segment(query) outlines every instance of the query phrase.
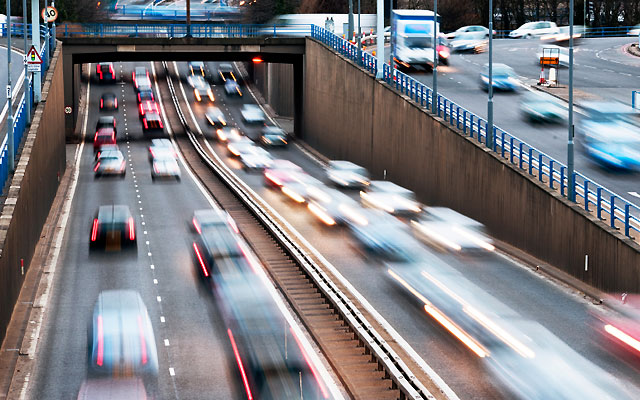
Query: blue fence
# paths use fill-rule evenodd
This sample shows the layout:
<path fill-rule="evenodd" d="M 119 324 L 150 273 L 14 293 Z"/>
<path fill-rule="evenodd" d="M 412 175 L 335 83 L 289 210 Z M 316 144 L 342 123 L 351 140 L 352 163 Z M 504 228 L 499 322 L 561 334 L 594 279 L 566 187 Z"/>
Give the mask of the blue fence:
<path fill-rule="evenodd" d="M 302 37 L 311 35 L 312 25 L 307 24 L 297 25 L 262 25 L 240 24 L 193 24 L 189 26 L 185 24 L 66 24 L 58 25 L 58 31 L 65 37 L 130 37 L 163 38 L 183 37 L 189 34 L 193 37 L 206 38 L 222 38 L 274 37 Z"/>
<path fill-rule="evenodd" d="M 12 36 L 19 37 L 23 37 L 24 33 L 24 28 L 22 23 L 11 23 L 11 30 Z M 0 37 L 7 37 L 8 27 L 6 23 L 0 23 Z M 47 27 L 44 25 L 40 25 L 40 35 L 43 39 L 46 35 L 46 31 Z M 30 37 L 32 36 L 32 25 L 27 23 L 27 36 Z"/>
<path fill-rule="evenodd" d="M 578 172 L 570 178 L 565 165 L 496 126 L 493 127 L 493 151 L 553 190 L 559 191 L 562 196 L 568 196 L 569 185 L 573 185 L 577 201 L 586 211 L 594 213 L 599 219 L 606 220 L 612 228 L 622 229 L 627 237 L 640 232 L 640 208 Z M 462 107 L 442 95 L 436 97 L 436 114 L 447 123 L 460 131 L 465 135 L 486 145 L 488 126 L 487 121 Z M 432 110 L 432 90 L 422 83 L 405 74 L 394 69 L 385 63 L 382 67 L 384 81 L 401 93 L 409 97 L 426 110 Z M 321 41 L 346 57 L 359 64 L 372 73 L 376 72 L 376 60 L 368 54 L 358 57 L 357 47 L 352 44 L 320 27 L 314 26 L 312 30 L 312 37 Z"/>
<path fill-rule="evenodd" d="M 14 115 L 13 129 L 14 133 L 14 148 L 16 152 L 28 128 L 31 115 L 27 115 L 27 101 L 29 103 L 32 114 L 34 110 L 34 102 L 32 81 L 29 79 Z M 8 137 L 5 132 L 4 138 L 0 147 L 0 184 L 4 187 L 10 172 L 9 169 Z M 41 71 L 42 83 L 44 83 L 46 72 L 48 69 L 50 61 L 50 55 L 55 46 L 55 39 L 49 36 L 47 31 L 44 37 L 45 40 L 40 50 L 40 54 L 43 61 Z"/>

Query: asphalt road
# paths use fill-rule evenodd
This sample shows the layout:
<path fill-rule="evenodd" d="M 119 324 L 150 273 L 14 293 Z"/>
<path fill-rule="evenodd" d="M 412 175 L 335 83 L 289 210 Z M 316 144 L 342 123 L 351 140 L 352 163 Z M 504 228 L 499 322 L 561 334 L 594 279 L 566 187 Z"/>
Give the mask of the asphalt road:
<path fill-rule="evenodd" d="M 327 228 L 319 222 L 302 206 L 293 203 L 276 191 L 266 188 L 261 174 L 243 172 L 238 161 L 228 157 L 226 149 L 213 138 L 213 131 L 203 115 L 208 104 L 197 103 L 187 84 L 182 84 L 199 127 L 210 140 L 211 147 L 245 182 L 283 216 L 325 257 L 333 264 L 461 398 L 498 398 L 504 395 L 499 386 L 484 368 L 479 359 L 428 317 L 414 298 L 398 288 L 388 277 L 386 270 L 378 261 L 364 256 L 346 228 Z M 637 370 L 614 356 L 596 339 L 597 335 L 592 327 L 595 321 L 592 312 L 598 314 L 600 310 L 578 296 L 517 265 L 512 260 L 496 255 L 460 258 L 452 255 L 434 252 L 431 256 L 462 274 L 480 289 L 508 306 L 524 318 L 537 321 L 579 353 L 623 381 L 638 385 L 640 381 Z M 232 125 L 236 125 L 254 140 L 258 137 L 258 128 L 244 126 L 240 113 L 240 105 L 253 100 L 246 89 L 244 98 L 227 99 L 221 85 L 215 85 L 216 105 L 221 108 Z M 275 157 L 291 160 L 316 178 L 326 181 L 321 165 L 294 145 L 282 150 L 271 150 Z M 171 71 L 177 66 L 180 76 L 185 77 L 188 70 L 185 62 L 169 66 Z M 216 63 L 207 63 L 208 73 L 213 76 L 216 72 Z M 358 193 L 350 193 L 356 198 Z"/>
<path fill-rule="evenodd" d="M 574 88 L 588 96 L 576 95 L 575 101 L 578 105 L 587 98 L 620 101 L 631 105 L 631 91 L 640 87 L 640 59 L 624 52 L 622 47 L 632 42 L 632 37 L 584 39 L 575 50 Z M 494 92 L 494 121 L 497 126 L 554 158 L 566 164 L 568 129 L 566 125 L 532 124 L 523 119 L 519 104 L 527 90 L 523 87 L 515 93 Z M 488 62 L 488 53 L 475 54 L 452 54 L 449 66 L 438 66 L 438 89 L 441 94 L 486 119 L 487 109 L 487 93 L 479 88 L 479 74 L 482 66 Z M 494 41 L 493 62 L 510 65 L 520 77 L 525 87 L 537 83 L 541 71 L 536 57 L 540 41 L 521 39 L 501 39 Z M 593 162 L 583 153 L 578 145 L 575 151 L 576 170 L 635 204 L 640 205 L 640 198 L 629 193 L 640 193 L 640 173 L 611 171 Z M 411 73 L 413 77 L 431 87 L 433 78 L 431 73 Z M 568 85 L 568 68 L 559 68 L 559 80 L 561 84 Z M 576 137 L 579 142 L 580 130 L 576 127 Z M 576 113 L 576 120 L 581 116 Z"/>
<path fill-rule="evenodd" d="M 86 329 L 91 319 L 94 304 L 100 291 L 110 289 L 134 289 L 139 291 L 149 311 L 156 338 L 159 361 L 159 375 L 156 383 L 147 383 L 147 390 L 159 399 L 236 399 L 241 393 L 235 383 L 236 367 L 227 362 L 229 349 L 226 331 L 210 294 L 199 292 L 191 258 L 188 225 L 193 210 L 211 207 L 185 172 L 183 180 L 152 183 L 147 156 L 149 141 L 143 137 L 137 111 L 134 90 L 130 80 L 132 64 L 116 64 L 116 71 L 126 82 L 105 86 L 91 83 L 89 114 L 77 188 L 56 274 L 54 287 L 39 349 L 37 368 L 29 394 L 32 399 L 57 398 L 74 399 L 86 375 L 87 357 Z M 114 91 L 120 98 L 120 108 L 116 113 L 120 147 L 128 158 L 127 175 L 125 180 L 104 178 L 95 181 L 93 174 L 92 136 L 97 119 L 102 114 L 98 108 L 100 94 Z M 127 204 L 136 218 L 138 241 L 137 253 L 89 253 L 89 237 L 92 220 L 99 204 Z"/>
<path fill-rule="evenodd" d="M 6 92 L 7 80 L 7 53 L 6 42 L 3 38 L 2 45 L 0 48 L 0 69 L 3 73 L 0 73 L 0 88 L 2 88 L 2 93 L 0 97 L 0 125 L 6 118 L 6 112 L 2 113 L 7 102 Z M 11 67 L 12 91 L 16 86 L 16 84 L 21 84 L 23 83 L 18 81 L 24 69 L 23 61 L 23 55 L 15 50 L 12 53 L 11 62 L 12 60 Z M 19 96 L 13 101 L 15 102 L 19 101 Z M 6 132 L 3 132 L 0 137 L 3 137 Z M 13 42 L 19 38 L 12 38 Z M 19 43 L 22 43 L 21 39 Z"/>

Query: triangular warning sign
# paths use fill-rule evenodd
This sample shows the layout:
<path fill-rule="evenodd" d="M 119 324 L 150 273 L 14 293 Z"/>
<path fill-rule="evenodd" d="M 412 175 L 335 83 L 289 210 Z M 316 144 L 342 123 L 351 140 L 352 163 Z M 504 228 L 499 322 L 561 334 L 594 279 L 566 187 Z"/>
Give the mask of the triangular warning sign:
<path fill-rule="evenodd" d="M 28 53 L 27 54 L 27 63 L 30 64 L 42 64 L 42 60 L 35 47 L 35 46 L 32 45 Z"/>

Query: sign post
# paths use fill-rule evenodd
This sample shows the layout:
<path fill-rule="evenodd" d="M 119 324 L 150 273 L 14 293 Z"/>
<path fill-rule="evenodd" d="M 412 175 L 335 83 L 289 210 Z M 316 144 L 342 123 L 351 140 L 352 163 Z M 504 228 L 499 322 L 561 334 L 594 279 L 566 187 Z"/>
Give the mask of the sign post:
<path fill-rule="evenodd" d="M 34 80 L 33 74 L 35 71 L 36 76 L 40 76 L 41 69 L 42 63 L 42 59 L 39 54 L 36 48 L 32 45 L 27 54 L 25 58 L 26 68 L 27 66 L 27 72 L 31 74 L 31 81 L 33 84 Z"/>

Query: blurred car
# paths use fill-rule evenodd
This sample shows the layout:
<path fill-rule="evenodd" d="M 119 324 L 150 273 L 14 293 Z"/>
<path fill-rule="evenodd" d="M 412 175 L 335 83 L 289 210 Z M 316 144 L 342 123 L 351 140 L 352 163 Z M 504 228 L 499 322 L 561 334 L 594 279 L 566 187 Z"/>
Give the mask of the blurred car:
<path fill-rule="evenodd" d="M 239 233 L 238 229 L 232 217 L 225 211 L 217 209 L 205 209 L 194 211 L 191 222 L 192 222 L 192 228 L 196 233 L 200 234 L 210 228 L 219 229 L 223 227 L 230 227 L 234 232 Z"/>
<path fill-rule="evenodd" d="M 225 127 L 216 129 L 216 137 L 218 141 L 224 143 L 230 140 L 234 140 L 242 136 L 242 135 L 238 128 L 226 126 Z"/>
<path fill-rule="evenodd" d="M 421 206 L 416 200 L 413 192 L 394 183 L 389 181 L 370 181 L 367 191 L 361 191 L 360 194 L 362 204 L 368 207 L 377 208 L 393 215 L 414 215 L 421 212 Z"/>
<path fill-rule="evenodd" d="M 284 130 L 278 127 L 274 126 L 267 126 L 262 129 L 260 139 L 261 143 L 266 146 L 284 146 L 288 144 L 287 135 Z"/>
<path fill-rule="evenodd" d="M 249 124 L 263 124 L 266 118 L 264 113 L 261 108 L 257 105 L 253 104 L 245 104 L 241 110 L 241 114 L 244 121 Z"/>
<path fill-rule="evenodd" d="M 287 160 L 278 159 L 273 161 L 271 166 L 264 170 L 265 183 L 269 186 L 274 187 L 281 187 L 286 182 L 293 179 L 293 175 L 305 172 L 299 166 Z"/>
<path fill-rule="evenodd" d="M 131 290 L 107 290 L 100 292 L 93 310 L 93 315 L 88 335 L 90 369 L 91 373 L 109 375 L 120 378 L 138 376 L 157 376 L 158 370 L 158 361 L 156 345 L 153 329 L 146 306 L 138 292 Z"/>
<path fill-rule="evenodd" d="M 133 71 L 132 74 L 132 81 L 136 83 L 136 77 L 145 77 L 150 80 L 148 69 L 144 66 L 136 66 Z"/>
<path fill-rule="evenodd" d="M 228 79 L 225 83 L 224 87 L 225 93 L 229 96 L 233 96 L 237 95 L 241 97 L 243 96 L 243 94 L 238 83 L 234 80 Z"/>
<path fill-rule="evenodd" d="M 116 135 L 115 130 L 111 127 L 104 127 L 98 129 L 95 134 L 93 143 L 93 147 L 94 153 L 98 152 L 103 145 L 109 144 L 116 145 Z"/>
<path fill-rule="evenodd" d="M 148 91 L 152 90 L 152 84 L 150 78 L 146 75 L 140 75 L 142 76 L 137 76 L 135 80 L 134 81 L 134 86 L 137 92 L 138 91 Z"/>
<path fill-rule="evenodd" d="M 116 133 L 117 135 L 117 126 L 116 119 L 115 117 L 111 115 L 112 116 L 103 116 L 99 117 L 97 122 L 96 125 L 96 131 L 102 128 L 109 128 L 113 129 Z"/>
<path fill-rule="evenodd" d="M 521 102 L 521 110 L 525 119 L 531 122 L 539 122 L 560 123 L 566 120 L 568 113 L 567 109 L 559 99 L 543 92 L 527 92 L 524 96 Z"/>
<path fill-rule="evenodd" d="M 488 41 L 484 33 L 482 32 L 464 32 L 456 35 L 455 39 L 451 40 L 451 48 L 453 52 L 466 52 L 481 53 L 487 51 Z"/>
<path fill-rule="evenodd" d="M 403 262 L 412 260 L 412 251 L 419 246 L 408 230 L 405 224 L 390 215 L 378 210 L 368 209 L 361 209 L 356 217 L 347 217 L 346 221 L 354 238 L 360 245 L 366 253 L 387 260 L 399 262 Z"/>
<path fill-rule="evenodd" d="M 293 173 L 289 175 L 289 179 L 282 182 L 281 191 L 288 197 L 298 203 L 305 203 L 311 194 L 311 192 L 319 188 L 323 188 L 324 186 L 322 182 L 303 172 L 304 173 Z"/>
<path fill-rule="evenodd" d="M 640 24 L 638 24 L 634 26 L 626 33 L 631 36 L 636 36 L 640 35 Z"/>
<path fill-rule="evenodd" d="M 104 205 L 99 207 L 93 220 L 90 238 L 90 242 L 91 248 L 104 247 L 108 249 L 119 249 L 124 246 L 128 246 L 135 247 L 137 242 L 135 229 L 135 221 L 127 205 Z"/>
<path fill-rule="evenodd" d="M 174 158 L 177 158 L 177 153 L 174 148 L 170 140 L 165 138 L 158 138 L 156 139 L 152 139 L 151 144 L 149 148 L 149 161 L 151 161 L 158 155 L 162 153 L 167 153 Z"/>
<path fill-rule="evenodd" d="M 327 178 L 336 186 L 344 188 L 366 188 L 369 184 L 369 175 L 366 169 L 358 165 L 348 161 L 337 160 L 333 160 L 328 163 L 326 170 Z"/>
<path fill-rule="evenodd" d="M 138 91 L 137 96 L 137 101 L 139 104 L 145 101 L 155 101 L 155 97 L 152 89 L 147 89 L 146 90 L 142 90 Z"/>
<path fill-rule="evenodd" d="M 484 38 L 489 38 L 489 29 L 483 26 L 475 25 L 470 26 L 464 26 L 459 28 L 455 31 L 444 35 L 445 37 L 450 40 L 459 38 L 460 35 L 466 33 L 472 33 L 478 36 L 484 36 Z M 495 30 L 494 33 L 495 35 Z"/>
<path fill-rule="evenodd" d="M 308 192 L 307 204 L 308 209 L 321 221 L 328 226 L 343 224 L 359 218 L 362 220 L 364 213 L 359 203 L 355 200 L 338 190 L 326 187 L 317 187 Z"/>
<path fill-rule="evenodd" d="M 623 170 L 640 170 L 640 129 L 638 125 L 638 111 L 624 104 L 615 102 L 599 102 L 595 101 L 580 103 L 584 114 L 579 120 L 577 128 L 578 133 L 576 136 L 580 138 L 586 154 L 596 162 L 608 168 Z"/>
<path fill-rule="evenodd" d="M 210 125 L 214 127 L 225 127 L 227 124 L 226 119 L 223 112 L 217 107 L 209 106 L 205 112 L 205 116 Z"/>
<path fill-rule="evenodd" d="M 594 329 L 600 334 L 606 348 L 611 350 L 625 360 L 629 360 L 632 364 L 636 364 L 640 363 L 640 296 L 636 294 L 624 294 L 608 295 L 604 299 L 609 306 L 610 311 L 605 313 L 592 310 L 591 312 L 595 318 L 594 325 Z"/>
<path fill-rule="evenodd" d="M 205 67 L 204 62 L 200 61 L 193 61 L 188 63 L 188 65 L 191 75 L 200 75 L 205 78 Z"/>
<path fill-rule="evenodd" d="M 443 207 L 425 207 L 423 212 L 410 222 L 416 237 L 431 246 L 440 250 L 450 250 L 467 252 L 478 251 L 495 251 L 493 240 L 484 233 L 484 226 L 480 223 L 461 214 L 451 209 Z"/>
<path fill-rule="evenodd" d="M 245 136 L 241 136 L 227 142 L 227 148 L 229 155 L 239 157 L 241 153 L 252 151 L 257 148 L 254 142 L 249 138 Z"/>
<path fill-rule="evenodd" d="M 195 98 L 198 102 L 202 101 L 203 97 L 208 97 L 211 102 L 215 102 L 215 98 L 213 92 L 209 83 L 205 80 L 203 76 L 199 75 L 190 75 L 187 80 L 190 85 L 193 89 Z"/>
<path fill-rule="evenodd" d="M 492 86 L 494 90 L 505 91 L 515 91 L 519 86 L 519 81 L 516 74 L 511 67 L 504 64 L 496 63 L 498 64 L 493 64 L 492 79 Z M 483 90 L 487 91 L 489 86 L 489 73 L 488 71 L 489 67 L 486 63 L 480 74 L 480 85 Z"/>
<path fill-rule="evenodd" d="M 203 229 L 201 233 L 193 244 L 195 264 L 198 268 L 199 272 L 201 278 L 206 280 L 211 279 L 212 274 L 215 274 L 218 263 L 244 263 L 245 257 L 239 245 L 239 238 L 230 225 L 215 224 L 217 225 L 210 225 L 207 229 Z"/>
<path fill-rule="evenodd" d="M 558 28 L 558 32 L 542 35 L 540 38 L 541 41 L 549 43 L 557 43 L 567 45 L 570 37 L 570 26 L 563 26 Z M 574 41 L 574 45 L 577 45 L 579 42 L 578 38 L 581 38 L 585 31 L 585 26 L 574 25 L 574 30 L 573 35 Z"/>
<path fill-rule="evenodd" d="M 552 34 L 560 32 L 557 26 L 554 22 L 546 21 L 536 21 L 534 22 L 529 22 L 524 24 L 515 30 L 511 31 L 509 34 L 509 38 L 523 38 L 528 39 L 548 34 Z"/>
<path fill-rule="evenodd" d="M 263 149 L 259 147 L 255 147 L 247 151 L 240 153 L 239 158 L 242 164 L 245 171 L 263 170 L 270 167 L 273 162 L 273 158 L 270 153 Z"/>
<path fill-rule="evenodd" d="M 151 112 L 153 113 L 160 114 L 159 108 L 157 103 L 154 101 L 147 100 L 140 103 L 138 109 L 139 113 L 139 117 L 142 118 L 146 113 Z"/>
<path fill-rule="evenodd" d="M 104 83 L 111 83 L 115 81 L 116 77 L 114 68 L 113 63 L 109 62 L 102 62 L 96 64 L 96 73 L 98 77 L 99 82 Z"/>
<path fill-rule="evenodd" d="M 569 67 L 569 52 L 567 48 L 556 45 L 550 44 L 544 44 L 540 45 L 536 54 L 537 60 L 539 63 L 543 56 L 546 57 L 558 57 L 558 61 L 560 66 Z"/>
<path fill-rule="evenodd" d="M 107 175 L 117 175 L 124 179 L 126 172 L 126 162 L 121 150 L 101 150 L 94 167 L 94 177 L 96 178 Z"/>
<path fill-rule="evenodd" d="M 117 97 L 115 94 L 111 93 L 105 93 L 101 95 L 100 102 L 100 110 L 117 110 L 118 108 L 118 104 Z"/>
<path fill-rule="evenodd" d="M 143 128 L 144 133 L 158 132 L 163 132 L 163 124 L 161 116 L 157 113 L 153 112 L 147 112 L 142 118 Z"/>
<path fill-rule="evenodd" d="M 447 40 L 443 34 L 439 34 L 438 41 L 438 45 L 437 43 L 436 49 L 438 56 L 438 62 L 443 65 L 449 65 L 449 59 L 451 51 L 450 44 Z"/>
<path fill-rule="evenodd" d="M 81 386 L 78 395 L 77 400 L 112 400 L 117 399 L 140 400 L 147 400 L 148 398 L 142 379 L 136 378 L 102 378 L 100 379 L 89 379 L 84 381 Z"/>
<path fill-rule="evenodd" d="M 230 80 L 237 81 L 237 80 L 233 71 L 233 65 L 229 63 L 221 63 L 218 67 L 218 73 L 221 78 L 223 82 L 227 82 Z"/>
<path fill-rule="evenodd" d="M 119 151 L 119 146 L 116 144 L 106 143 L 108 144 L 104 144 L 100 145 L 96 153 L 95 154 L 94 161 L 97 161 L 103 151 Z"/>
<path fill-rule="evenodd" d="M 177 160 L 173 152 L 166 151 L 156 152 L 152 160 L 151 176 L 154 181 L 159 178 L 173 178 L 179 181 L 181 178 L 181 171 Z"/>

